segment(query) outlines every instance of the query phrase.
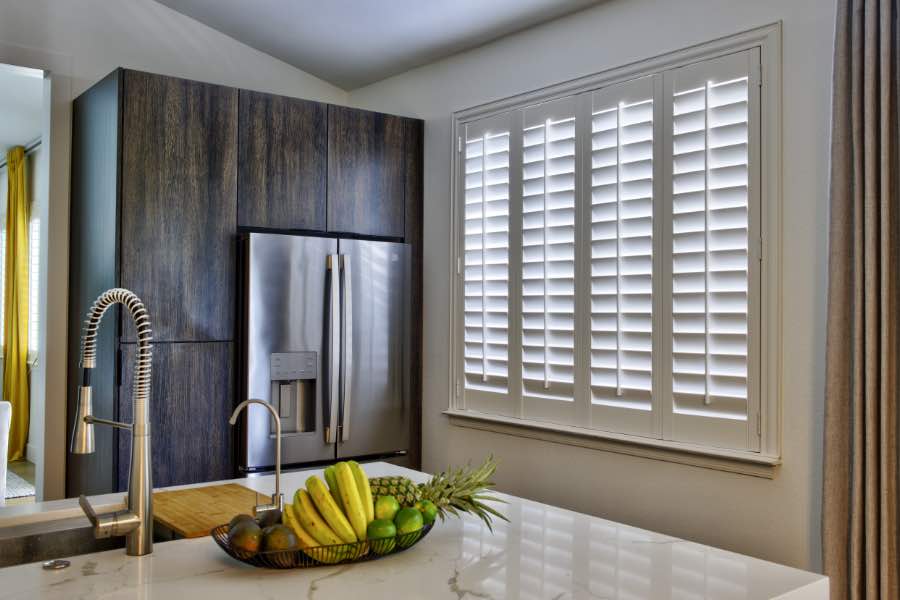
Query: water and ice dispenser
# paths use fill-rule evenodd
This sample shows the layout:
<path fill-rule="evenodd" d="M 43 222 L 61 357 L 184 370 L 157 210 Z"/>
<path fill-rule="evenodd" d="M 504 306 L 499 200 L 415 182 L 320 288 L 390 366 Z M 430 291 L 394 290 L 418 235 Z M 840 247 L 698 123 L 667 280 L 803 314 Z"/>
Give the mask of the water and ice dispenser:
<path fill-rule="evenodd" d="M 271 403 L 280 417 L 282 428 L 282 436 L 313 431 L 316 425 L 315 420 L 316 383 L 317 369 L 317 353 L 312 351 L 303 352 L 273 353 L 270 356 Z M 275 435 L 275 427 L 272 423 L 270 434 Z"/>

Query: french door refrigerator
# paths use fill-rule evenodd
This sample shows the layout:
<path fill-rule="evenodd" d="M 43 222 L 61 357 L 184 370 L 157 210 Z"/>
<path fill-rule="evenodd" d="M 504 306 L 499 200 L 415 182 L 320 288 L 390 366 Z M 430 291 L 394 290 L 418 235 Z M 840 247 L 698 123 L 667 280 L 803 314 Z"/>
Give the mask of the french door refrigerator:
<path fill-rule="evenodd" d="M 261 233 L 249 233 L 241 237 L 241 287 L 238 400 L 259 399 L 271 404 L 280 417 L 282 428 L 282 465 L 289 467 L 352 458 L 397 458 L 407 454 L 410 436 L 410 273 L 409 246 L 399 243 Z M 238 465 L 245 472 L 272 470 L 274 464 L 275 428 L 271 414 L 263 406 L 249 405 L 242 430 Z"/>

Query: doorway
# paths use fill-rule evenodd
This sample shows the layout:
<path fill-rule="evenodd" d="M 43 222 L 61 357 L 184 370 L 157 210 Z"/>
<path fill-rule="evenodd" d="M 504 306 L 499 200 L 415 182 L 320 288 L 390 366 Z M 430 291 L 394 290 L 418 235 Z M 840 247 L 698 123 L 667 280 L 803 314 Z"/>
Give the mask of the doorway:
<path fill-rule="evenodd" d="M 39 501 L 44 451 L 44 418 L 45 400 L 42 358 L 39 351 L 43 322 L 43 312 L 40 307 L 42 272 L 47 255 L 41 220 L 48 204 L 49 164 L 46 140 L 48 107 L 44 71 L 0 63 L 0 379 L 3 383 L 0 387 L 0 505 L 14 505 Z"/>

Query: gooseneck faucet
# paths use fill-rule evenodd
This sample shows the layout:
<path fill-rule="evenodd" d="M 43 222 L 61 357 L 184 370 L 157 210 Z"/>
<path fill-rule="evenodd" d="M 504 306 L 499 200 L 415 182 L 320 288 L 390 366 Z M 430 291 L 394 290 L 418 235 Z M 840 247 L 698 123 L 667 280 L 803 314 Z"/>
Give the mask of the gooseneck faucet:
<path fill-rule="evenodd" d="M 234 410 L 229 420 L 230 425 L 234 426 L 241 411 L 252 404 L 257 404 L 262 406 L 270 412 L 275 428 L 275 490 L 271 497 L 271 503 L 257 505 L 254 509 L 255 516 L 262 516 L 265 512 L 276 511 L 280 515 L 284 508 L 284 499 L 280 489 L 281 459 L 281 440 L 282 434 L 280 417 L 271 404 L 258 399 L 249 399 L 240 403 Z"/>
<path fill-rule="evenodd" d="M 149 413 L 149 403 L 151 376 L 151 344 L 152 334 L 148 312 L 140 299 L 131 291 L 114 287 L 100 295 L 89 310 L 85 324 L 81 345 L 82 382 L 78 389 L 77 408 L 70 449 L 73 454 L 90 454 L 94 452 L 94 424 L 107 425 L 132 431 L 131 459 L 126 509 L 107 514 L 97 515 L 84 495 L 80 496 L 79 503 L 94 527 L 94 535 L 98 538 L 126 536 L 126 553 L 134 557 L 151 553 L 153 533 L 151 453 L 151 433 Z M 92 411 L 91 371 L 96 365 L 96 346 L 97 330 L 106 311 L 114 304 L 122 304 L 127 308 L 137 330 L 137 349 L 133 385 L 133 424 L 127 424 L 94 417 Z"/>

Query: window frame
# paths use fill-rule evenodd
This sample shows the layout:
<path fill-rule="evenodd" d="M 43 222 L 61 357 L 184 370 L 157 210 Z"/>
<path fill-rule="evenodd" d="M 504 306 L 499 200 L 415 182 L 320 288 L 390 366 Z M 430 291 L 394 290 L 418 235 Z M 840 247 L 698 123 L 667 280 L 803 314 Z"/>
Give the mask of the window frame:
<path fill-rule="evenodd" d="M 778 22 L 566 82 L 454 112 L 452 116 L 450 214 L 451 243 L 450 264 L 451 306 L 448 409 L 451 424 L 653 458 L 685 463 L 772 478 L 782 458 L 781 393 L 781 338 L 782 334 L 781 293 L 781 130 L 781 26 Z M 461 367 L 462 330 L 461 281 L 463 250 L 461 232 L 464 202 L 461 172 L 463 140 L 461 135 L 468 123 L 569 96 L 575 96 L 644 76 L 679 67 L 754 48 L 759 48 L 761 71 L 755 74 L 761 84 L 759 108 L 759 249 L 751 239 L 750 256 L 759 255 L 759 337 L 749 343 L 757 345 L 759 372 L 759 400 L 755 418 L 760 438 L 759 450 L 732 450 L 674 441 L 484 413 L 465 408 Z M 514 182 L 520 175 L 520 158 L 510 160 L 510 205 L 521 204 L 521 186 L 516 192 Z M 510 274 L 510 310 L 518 301 L 518 278 Z M 509 244 L 512 251 L 521 241 L 512 222 Z M 521 127 L 521 113 L 513 112 L 512 127 Z M 576 237 L 576 252 L 582 252 L 586 244 Z M 654 367 L 671 359 L 667 357 L 654 357 Z M 511 156 L 522 149 L 510 147 Z M 510 368 L 517 361 L 509 355 Z M 516 328 L 510 319 L 510 335 Z M 517 211 L 511 208 L 511 222 Z M 754 418 L 752 408 L 747 417 Z M 654 394 L 654 405 L 660 403 Z"/>

